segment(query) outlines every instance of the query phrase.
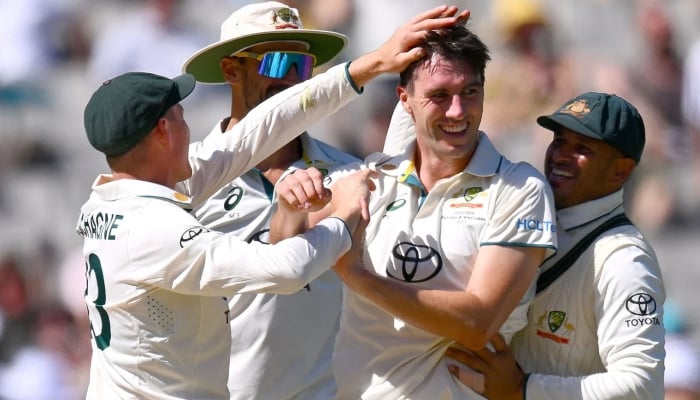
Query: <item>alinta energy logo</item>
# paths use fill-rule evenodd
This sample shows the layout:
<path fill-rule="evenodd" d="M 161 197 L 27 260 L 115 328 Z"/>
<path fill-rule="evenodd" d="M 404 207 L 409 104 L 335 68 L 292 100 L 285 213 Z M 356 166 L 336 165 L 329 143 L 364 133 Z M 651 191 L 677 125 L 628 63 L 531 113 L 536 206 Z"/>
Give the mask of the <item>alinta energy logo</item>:
<path fill-rule="evenodd" d="M 414 244 L 409 242 L 401 242 L 393 248 L 392 253 L 396 261 L 396 266 L 393 271 L 387 268 L 387 276 L 402 281 L 413 283 L 418 283 L 427 281 L 433 278 L 441 271 L 443 264 L 442 258 L 438 251 L 430 246 Z"/>
<path fill-rule="evenodd" d="M 647 293 L 640 292 L 629 296 L 625 302 L 625 309 L 634 316 L 624 321 L 627 327 L 636 327 L 654 325 L 662 325 L 656 313 L 657 309 L 657 303 L 653 296 Z"/>

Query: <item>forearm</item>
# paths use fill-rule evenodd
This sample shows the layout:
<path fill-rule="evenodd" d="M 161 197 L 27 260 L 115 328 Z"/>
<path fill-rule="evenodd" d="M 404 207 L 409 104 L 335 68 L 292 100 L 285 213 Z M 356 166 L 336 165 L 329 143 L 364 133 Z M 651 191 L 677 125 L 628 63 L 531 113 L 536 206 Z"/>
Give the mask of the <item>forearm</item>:
<path fill-rule="evenodd" d="M 249 170 L 316 122 L 331 115 L 358 96 L 348 78 L 343 64 L 285 90 L 268 99 L 253 109 L 226 135 L 209 135 L 203 142 L 193 143 L 190 147 L 190 164 L 194 173 L 190 179 L 180 184 L 179 188 L 193 198 L 193 205 L 207 198 L 222 186 Z"/>
<path fill-rule="evenodd" d="M 305 285 L 329 269 L 341 255 L 348 251 L 352 244 L 351 235 L 343 221 L 336 219 L 326 219 L 306 233 L 283 240 L 276 244 L 268 245 L 255 242 L 248 244 L 229 234 L 220 236 L 217 243 L 208 244 L 206 250 L 198 256 L 198 262 L 206 264 L 195 269 L 203 275 L 188 281 L 196 285 L 188 290 L 199 291 L 208 295 L 217 294 L 226 296 L 235 293 L 265 293 L 288 294 L 298 291 Z M 177 290 L 185 290 L 183 286 Z"/>
<path fill-rule="evenodd" d="M 278 208 L 271 218 L 269 232 L 269 241 L 274 244 L 284 239 L 306 232 L 310 226 L 308 222 L 308 214 L 297 211 L 283 209 L 283 206 L 278 206 Z"/>
<path fill-rule="evenodd" d="M 422 290 L 395 280 L 378 276 L 369 271 L 359 269 L 350 273 L 339 275 L 349 289 L 366 298 L 389 313 L 417 327 L 440 336 L 460 342 L 464 341 L 465 336 L 476 338 L 478 342 L 485 342 L 481 320 L 489 319 L 488 315 L 478 308 L 479 299 L 462 291 Z"/>
<path fill-rule="evenodd" d="M 373 79 L 388 71 L 382 69 L 382 64 L 381 55 L 376 51 L 362 55 L 348 65 L 347 70 L 350 78 L 357 88 L 363 87 Z"/>
<path fill-rule="evenodd" d="M 636 400 L 640 399 L 657 400 L 663 399 L 663 385 L 660 381 L 655 383 L 649 378 L 632 371 L 617 371 L 615 372 L 606 372 L 580 377 L 564 377 L 549 375 L 531 374 L 527 383 L 526 400 L 539 399 L 547 400 L 564 399 L 569 400 L 582 399 L 599 399 L 604 400 L 625 399 Z"/>

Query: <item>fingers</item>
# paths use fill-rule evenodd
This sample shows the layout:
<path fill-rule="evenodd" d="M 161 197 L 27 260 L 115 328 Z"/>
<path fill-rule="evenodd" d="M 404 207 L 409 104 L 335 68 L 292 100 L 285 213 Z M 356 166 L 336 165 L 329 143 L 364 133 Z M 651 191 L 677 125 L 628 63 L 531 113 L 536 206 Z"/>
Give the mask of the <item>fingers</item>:
<path fill-rule="evenodd" d="M 460 367 L 456 365 L 448 365 L 448 369 L 453 376 L 454 376 L 461 382 L 476 392 L 476 393 L 483 394 L 485 389 L 485 378 L 483 374 L 475 371 L 468 368 Z"/>
<path fill-rule="evenodd" d="M 459 22 L 466 23 L 470 17 L 470 10 L 464 10 L 458 15 L 457 16 Z"/>
<path fill-rule="evenodd" d="M 318 209 L 327 203 L 330 192 L 323 186 L 323 175 L 315 168 L 312 167 L 305 170 L 297 170 L 288 175 L 277 184 L 275 189 L 278 193 L 278 197 L 294 208 L 305 210 Z"/>
<path fill-rule="evenodd" d="M 491 342 L 496 352 L 501 352 L 510 350 L 505 340 L 502 335 L 497 333 L 497 334 L 493 336 Z"/>
<path fill-rule="evenodd" d="M 456 11 L 457 7 L 455 6 L 450 6 L 442 5 L 423 12 L 419 14 L 407 22 L 410 24 L 415 24 L 427 19 L 430 19 L 442 17 L 449 17 L 453 16 Z"/>
<path fill-rule="evenodd" d="M 481 358 L 469 351 L 453 348 L 448 348 L 445 354 L 446 357 L 451 358 L 463 364 L 467 365 L 476 370 L 482 370 L 484 365 L 483 361 Z"/>
<path fill-rule="evenodd" d="M 368 199 L 364 198 L 360 198 L 361 215 L 362 219 L 363 229 L 366 228 L 370 218 L 369 208 L 368 203 Z M 370 180 L 370 182 L 373 187 L 374 185 Z M 374 190 L 371 187 L 370 190 Z"/>
<path fill-rule="evenodd" d="M 428 31 L 444 28 L 459 23 L 466 23 L 470 16 L 470 10 L 464 10 L 458 13 L 458 8 L 455 6 L 448 7 L 442 6 L 421 14 L 412 20 L 407 25 L 415 32 L 420 32 L 424 34 Z M 443 12 L 439 12 L 439 10 L 444 10 Z"/>

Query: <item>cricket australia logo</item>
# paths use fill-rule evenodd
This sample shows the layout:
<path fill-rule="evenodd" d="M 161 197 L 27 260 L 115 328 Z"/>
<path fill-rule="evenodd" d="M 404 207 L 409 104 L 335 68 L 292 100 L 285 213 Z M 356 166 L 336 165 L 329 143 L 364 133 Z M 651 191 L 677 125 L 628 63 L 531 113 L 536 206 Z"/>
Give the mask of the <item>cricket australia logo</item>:
<path fill-rule="evenodd" d="M 575 331 L 574 325 L 568 322 L 566 312 L 562 311 L 548 311 L 539 316 L 537 323 L 538 328 L 536 334 L 541 337 L 563 344 L 569 344 L 571 334 Z M 545 324 L 545 318 L 546 320 L 546 327 Z"/>
<path fill-rule="evenodd" d="M 463 197 L 466 202 L 469 202 L 473 200 L 477 195 L 483 191 L 483 187 L 471 187 L 464 190 Z"/>
<path fill-rule="evenodd" d="M 274 25 L 285 23 L 293 25 L 294 28 L 301 29 L 301 21 L 297 12 L 296 9 L 286 8 L 281 8 L 273 13 L 272 20 Z"/>
<path fill-rule="evenodd" d="M 467 188 L 461 189 L 453 193 L 450 197 L 452 201 L 448 202 L 450 208 L 465 209 L 478 209 L 483 207 L 483 200 L 479 202 L 473 201 L 478 198 L 483 192 L 483 187 L 469 187 Z"/>

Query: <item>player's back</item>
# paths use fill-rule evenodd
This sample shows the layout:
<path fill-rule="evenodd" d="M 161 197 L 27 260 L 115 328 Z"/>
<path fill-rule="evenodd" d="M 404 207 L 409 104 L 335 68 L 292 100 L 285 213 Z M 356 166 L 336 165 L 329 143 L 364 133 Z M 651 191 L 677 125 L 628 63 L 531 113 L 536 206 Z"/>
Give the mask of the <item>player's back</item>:
<path fill-rule="evenodd" d="M 201 252 L 196 246 L 188 247 L 182 243 L 201 235 L 219 236 L 197 228 L 198 222 L 184 211 L 174 198 L 166 197 L 175 192 L 157 185 L 133 180 L 122 180 L 101 185 L 82 208 L 77 230 L 84 239 L 87 285 L 85 296 L 93 334 L 90 380 L 87 399 L 130 398 L 224 398 L 228 396 L 225 385 L 228 367 L 229 331 L 226 300 L 221 296 L 203 296 L 193 289 L 196 283 L 185 281 L 194 275 L 189 267 L 197 264 L 189 261 Z"/>

